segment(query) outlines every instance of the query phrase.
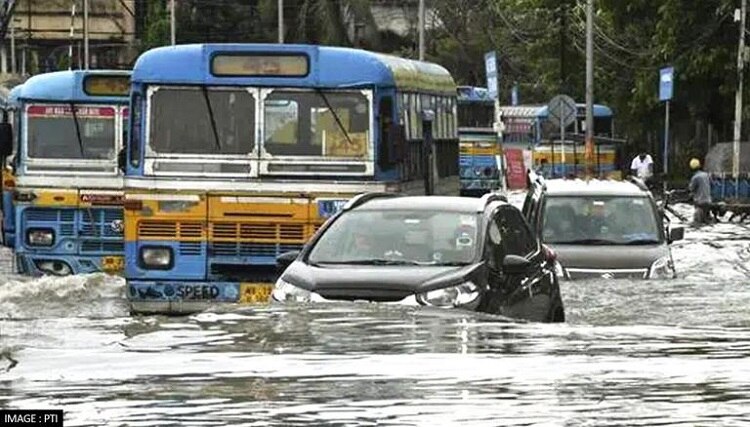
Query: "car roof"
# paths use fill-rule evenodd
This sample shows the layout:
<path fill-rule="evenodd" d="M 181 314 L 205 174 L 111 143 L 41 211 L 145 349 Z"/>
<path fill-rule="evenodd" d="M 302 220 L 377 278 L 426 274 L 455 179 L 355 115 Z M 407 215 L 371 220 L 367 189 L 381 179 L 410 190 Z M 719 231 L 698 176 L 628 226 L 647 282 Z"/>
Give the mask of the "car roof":
<path fill-rule="evenodd" d="M 554 179 L 545 181 L 546 189 L 546 193 L 551 196 L 560 195 L 570 196 L 575 195 L 604 196 L 648 196 L 650 193 L 631 182 L 614 180 L 603 180 L 595 179 L 591 180 L 573 179 Z"/>
<path fill-rule="evenodd" d="M 370 200 L 352 209 L 357 211 L 372 210 L 406 210 L 454 212 L 472 213 L 483 212 L 485 207 L 497 202 L 486 204 L 485 199 L 481 198 L 446 196 L 402 196 L 398 197 L 383 197 Z"/>

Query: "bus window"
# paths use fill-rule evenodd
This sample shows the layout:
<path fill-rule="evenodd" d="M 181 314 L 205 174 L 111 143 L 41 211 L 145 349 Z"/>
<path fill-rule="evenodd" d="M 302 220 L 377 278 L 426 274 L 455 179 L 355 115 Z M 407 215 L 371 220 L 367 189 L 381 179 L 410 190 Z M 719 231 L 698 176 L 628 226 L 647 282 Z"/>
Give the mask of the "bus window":
<path fill-rule="evenodd" d="M 115 109 L 111 107 L 102 107 L 75 105 L 75 116 L 71 105 L 32 105 L 27 108 L 27 120 L 28 126 L 27 153 L 30 158 L 41 159 L 85 159 L 112 160 L 116 159 L 115 146 Z"/>
<path fill-rule="evenodd" d="M 367 157 L 370 137 L 370 117 L 369 100 L 360 92 L 311 92 L 275 90 L 266 97 L 264 104 L 264 147 L 269 154 L 279 156 Z"/>

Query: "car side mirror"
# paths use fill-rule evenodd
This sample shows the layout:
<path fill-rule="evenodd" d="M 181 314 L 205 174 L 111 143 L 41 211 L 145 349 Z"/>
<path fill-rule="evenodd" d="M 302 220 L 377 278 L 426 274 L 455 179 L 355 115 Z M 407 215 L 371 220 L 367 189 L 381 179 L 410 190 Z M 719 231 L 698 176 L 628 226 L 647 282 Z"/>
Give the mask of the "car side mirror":
<path fill-rule="evenodd" d="M 508 255 L 504 257 L 502 269 L 505 274 L 514 275 L 518 275 L 527 273 L 530 269 L 532 265 L 531 261 L 530 261 L 524 257 L 516 255 Z"/>
<path fill-rule="evenodd" d="M 684 239 L 684 235 L 685 229 L 684 227 L 672 227 L 674 228 L 670 228 L 669 233 L 668 239 L 670 243 Z"/>
<path fill-rule="evenodd" d="M 276 266 L 279 271 L 283 271 L 296 260 L 300 253 L 300 251 L 289 251 L 291 252 L 286 252 L 279 255 L 276 259 Z"/>
<path fill-rule="evenodd" d="M 4 122 L 0 124 L 0 157 L 7 157 L 11 155 L 13 151 L 13 136 L 12 127 L 10 123 Z"/>

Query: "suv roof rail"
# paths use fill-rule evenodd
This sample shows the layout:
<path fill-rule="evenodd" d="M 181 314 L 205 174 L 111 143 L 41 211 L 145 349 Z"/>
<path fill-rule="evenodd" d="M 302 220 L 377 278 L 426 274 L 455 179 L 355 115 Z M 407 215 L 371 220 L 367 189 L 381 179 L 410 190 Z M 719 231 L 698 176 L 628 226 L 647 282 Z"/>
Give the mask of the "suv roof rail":
<path fill-rule="evenodd" d="M 367 202 L 374 199 L 381 198 L 387 198 L 400 197 L 400 194 L 384 192 L 370 192 L 359 194 L 350 199 L 344 206 L 341 210 L 350 210 Z"/>
<path fill-rule="evenodd" d="M 490 203 L 498 201 L 507 203 L 508 201 L 507 196 L 504 194 L 496 192 L 488 192 L 481 197 L 477 210 L 479 212 L 483 211 Z"/>
<path fill-rule="evenodd" d="M 530 169 L 529 169 L 527 173 L 527 175 L 529 182 L 533 185 L 537 184 L 541 186 L 542 188 L 546 188 L 546 182 L 543 176 L 539 174 L 537 174 L 534 170 Z"/>
<path fill-rule="evenodd" d="M 650 190 L 642 179 L 639 178 L 631 175 L 632 176 L 628 176 L 626 180 L 629 182 L 633 183 L 635 185 L 640 189 L 644 191 L 650 191 Z"/>

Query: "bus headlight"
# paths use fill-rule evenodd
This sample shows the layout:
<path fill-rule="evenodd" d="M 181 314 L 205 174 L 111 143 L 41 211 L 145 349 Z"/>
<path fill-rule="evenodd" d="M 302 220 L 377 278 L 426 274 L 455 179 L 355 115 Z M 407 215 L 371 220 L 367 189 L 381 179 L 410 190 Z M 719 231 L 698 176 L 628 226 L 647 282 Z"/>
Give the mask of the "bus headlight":
<path fill-rule="evenodd" d="M 423 293 L 417 295 L 417 299 L 421 304 L 439 307 L 456 307 L 469 305 L 477 301 L 480 294 L 479 288 L 471 280 L 458 285 L 434 290 Z"/>
<path fill-rule="evenodd" d="M 143 267 L 151 269 L 170 269 L 173 261 L 172 249 L 168 247 L 143 247 L 140 251 L 140 259 Z"/>
<path fill-rule="evenodd" d="M 67 263 L 62 261 L 48 260 L 39 260 L 35 262 L 36 266 L 41 272 L 58 276 L 64 276 L 71 275 L 73 272 L 71 268 Z"/>
<path fill-rule="evenodd" d="M 30 229 L 27 231 L 26 240 L 28 245 L 33 246 L 39 246 L 48 247 L 54 244 L 55 237 L 54 230 L 45 228 L 41 229 Z"/>

